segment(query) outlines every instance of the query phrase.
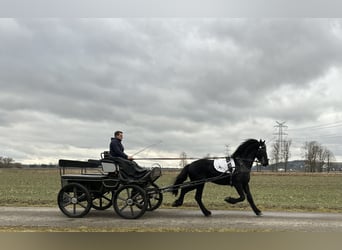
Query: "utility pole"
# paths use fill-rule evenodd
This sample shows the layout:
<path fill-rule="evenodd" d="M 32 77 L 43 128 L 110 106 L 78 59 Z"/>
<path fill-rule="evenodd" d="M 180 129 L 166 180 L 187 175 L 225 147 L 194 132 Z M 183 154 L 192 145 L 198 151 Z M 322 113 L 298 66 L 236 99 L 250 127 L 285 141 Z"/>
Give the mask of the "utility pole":
<path fill-rule="evenodd" d="M 277 142 L 279 149 L 278 154 L 279 152 L 279 157 L 280 161 L 280 163 L 282 159 L 284 154 L 283 155 L 285 148 L 285 143 L 284 136 L 287 135 L 284 131 L 284 128 L 287 128 L 287 126 L 283 124 L 287 123 L 285 121 L 281 122 L 276 121 L 277 125 L 274 126 L 278 129 L 278 132 L 276 134 L 278 137 Z"/>

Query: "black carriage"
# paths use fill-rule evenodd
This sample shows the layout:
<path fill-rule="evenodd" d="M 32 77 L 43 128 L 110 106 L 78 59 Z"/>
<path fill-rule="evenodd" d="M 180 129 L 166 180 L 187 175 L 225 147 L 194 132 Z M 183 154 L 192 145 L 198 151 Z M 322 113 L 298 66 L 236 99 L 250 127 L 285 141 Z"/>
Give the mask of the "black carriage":
<path fill-rule="evenodd" d="M 150 169 L 142 168 L 132 162 L 119 158 L 108 157 L 107 152 L 103 152 L 100 160 L 77 161 L 60 159 L 59 162 L 61 181 L 61 190 L 59 191 L 57 200 L 59 208 L 66 216 L 75 218 L 85 216 L 92 208 L 98 210 L 104 210 L 113 206 L 117 214 L 123 218 L 130 219 L 135 219 L 140 217 L 147 211 L 152 211 L 156 209 L 161 205 L 163 198 L 162 192 L 155 182 L 161 175 L 161 170 L 160 166 L 155 166 Z"/>

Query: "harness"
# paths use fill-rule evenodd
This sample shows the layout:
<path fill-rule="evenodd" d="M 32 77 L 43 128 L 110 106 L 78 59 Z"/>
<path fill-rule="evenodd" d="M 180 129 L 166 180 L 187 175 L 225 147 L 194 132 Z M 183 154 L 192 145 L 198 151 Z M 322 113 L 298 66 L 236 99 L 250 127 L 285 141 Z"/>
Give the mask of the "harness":
<path fill-rule="evenodd" d="M 236 168 L 236 165 L 234 159 L 229 157 L 227 157 L 223 159 L 215 159 L 213 164 L 215 170 L 223 174 L 227 174 L 230 175 L 231 179 L 230 177 L 229 185 L 232 186 L 232 178 Z"/>
<path fill-rule="evenodd" d="M 228 171 L 231 175 L 235 170 L 235 162 L 233 158 L 228 157 L 224 159 L 215 159 L 214 162 L 214 167 L 216 171 L 223 173 L 228 173 Z"/>

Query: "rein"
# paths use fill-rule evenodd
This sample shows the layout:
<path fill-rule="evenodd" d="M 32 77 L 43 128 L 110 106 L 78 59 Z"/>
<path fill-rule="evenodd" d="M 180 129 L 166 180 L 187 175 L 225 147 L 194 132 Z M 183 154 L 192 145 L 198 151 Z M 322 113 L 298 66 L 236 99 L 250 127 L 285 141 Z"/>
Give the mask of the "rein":
<path fill-rule="evenodd" d="M 214 157 L 204 158 L 190 157 L 186 158 L 174 157 L 156 157 L 154 158 L 135 158 L 132 160 L 192 160 L 207 159 L 211 160 L 218 159 L 224 159 L 228 157 Z M 239 160 L 254 162 L 259 163 L 259 161 L 255 160 L 248 159 L 246 158 L 237 157 L 234 159 Z"/>
<path fill-rule="evenodd" d="M 134 158 L 134 160 L 191 160 L 208 159 L 223 159 L 228 157 L 212 157 L 206 158 L 190 157 L 185 158 L 175 157 L 164 157 L 158 158 L 158 157 L 156 158 Z"/>
<path fill-rule="evenodd" d="M 182 157 L 184 158 L 178 157 L 155 157 L 149 158 L 151 157 L 143 158 L 135 158 L 132 160 L 191 160 L 208 159 L 213 159 L 211 160 L 217 159 L 221 159 L 232 158 L 238 160 L 246 161 L 254 163 L 253 162 L 259 163 L 259 161 L 254 159 L 238 157 L 231 157 L 227 156 L 229 157 L 205 157 L 201 158 L 195 157 Z M 257 150 L 260 150 L 260 146 L 259 149 Z"/>

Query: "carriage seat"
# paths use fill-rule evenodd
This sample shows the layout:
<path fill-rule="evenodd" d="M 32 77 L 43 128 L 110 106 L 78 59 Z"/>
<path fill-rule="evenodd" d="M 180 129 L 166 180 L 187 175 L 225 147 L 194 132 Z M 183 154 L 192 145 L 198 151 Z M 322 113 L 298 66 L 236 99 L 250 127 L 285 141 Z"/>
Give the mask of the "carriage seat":
<path fill-rule="evenodd" d="M 99 166 L 98 162 L 90 161 L 86 161 L 88 162 L 82 161 L 70 160 L 60 159 L 59 162 L 59 166 L 65 168 L 98 168 Z"/>

